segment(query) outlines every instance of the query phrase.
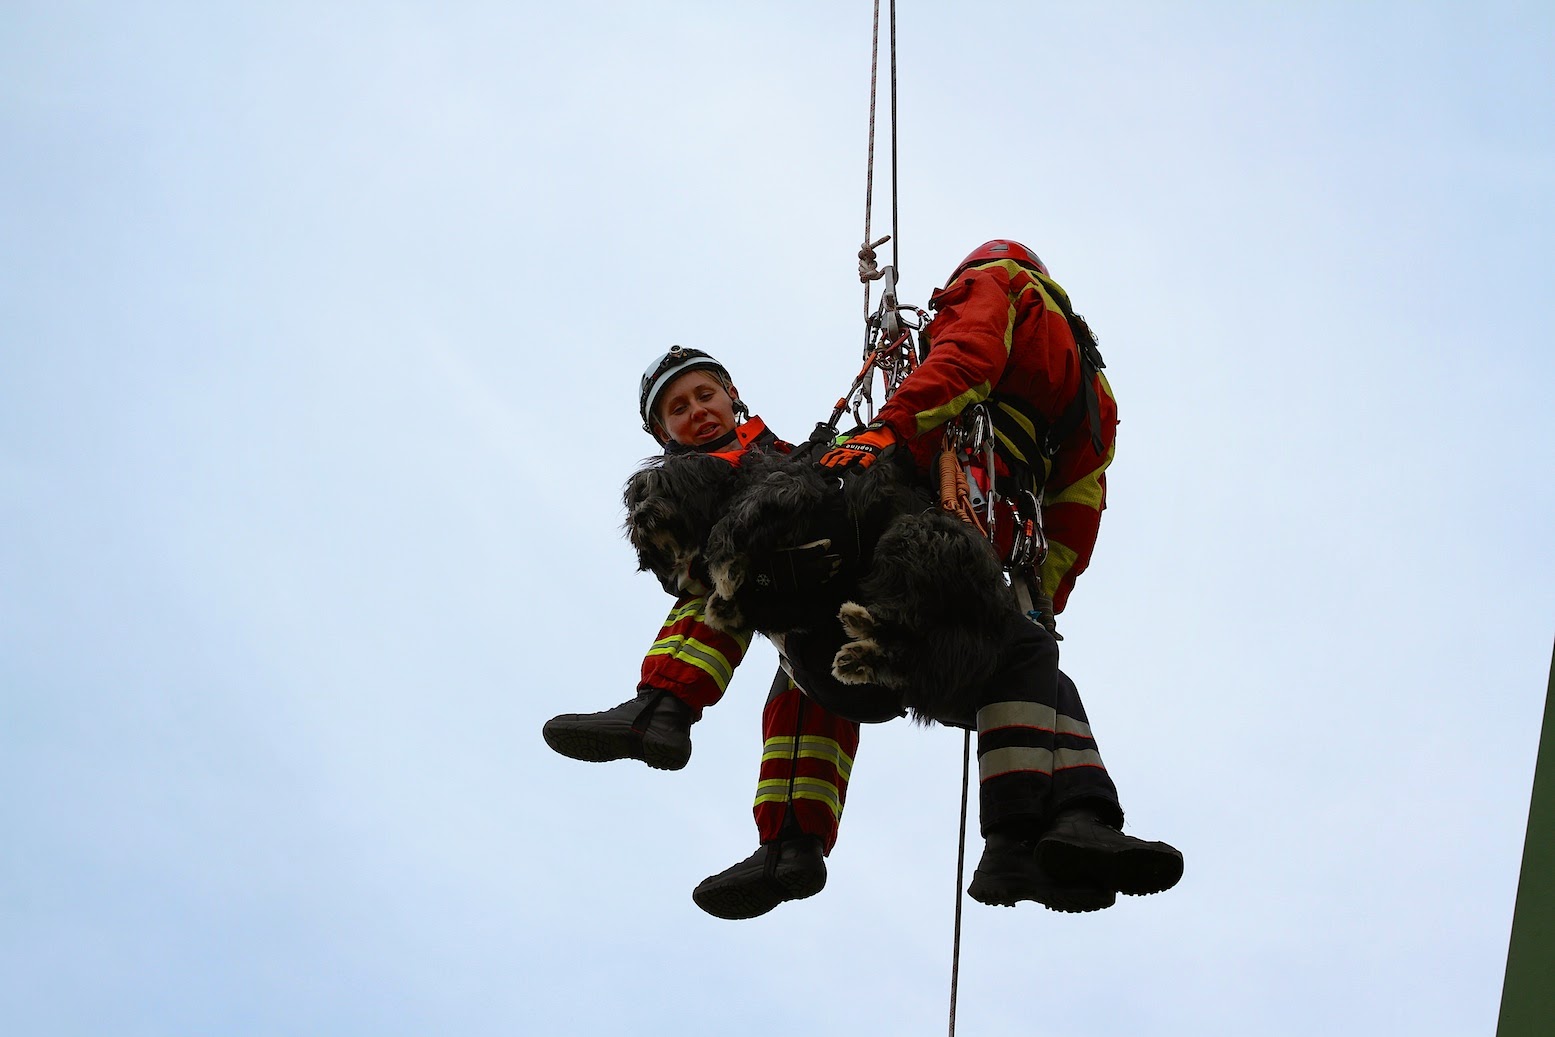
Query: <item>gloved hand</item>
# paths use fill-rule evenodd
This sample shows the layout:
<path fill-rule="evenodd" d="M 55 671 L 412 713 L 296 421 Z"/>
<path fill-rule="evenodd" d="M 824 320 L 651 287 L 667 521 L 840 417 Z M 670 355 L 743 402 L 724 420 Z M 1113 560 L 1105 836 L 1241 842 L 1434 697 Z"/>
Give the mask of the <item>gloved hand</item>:
<path fill-rule="evenodd" d="M 1063 636 L 1057 631 L 1056 620 L 1052 599 L 1039 595 L 1034 598 L 1032 616 L 1035 622 L 1047 629 L 1056 640 L 1064 640 Z"/>
<path fill-rule="evenodd" d="M 895 432 L 888 426 L 877 422 L 870 425 L 861 433 L 832 448 L 816 462 L 817 466 L 839 475 L 864 470 L 887 453 L 898 441 Z"/>

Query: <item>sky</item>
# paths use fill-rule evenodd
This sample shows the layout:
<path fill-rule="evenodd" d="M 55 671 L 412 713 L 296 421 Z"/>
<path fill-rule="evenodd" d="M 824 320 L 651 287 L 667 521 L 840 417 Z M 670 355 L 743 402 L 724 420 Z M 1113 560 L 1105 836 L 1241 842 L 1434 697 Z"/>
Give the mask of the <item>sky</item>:
<path fill-rule="evenodd" d="M 776 656 L 759 641 L 678 773 L 564 760 L 540 740 L 546 718 L 623 702 L 669 602 L 621 538 L 620 486 L 653 447 L 634 414 L 640 371 L 673 342 L 713 351 L 769 425 L 801 439 L 848 384 L 864 337 L 855 254 L 864 235 L 872 8 L 859 0 L 743 3 L 108 3 L 10 1 L 0 12 L 0 631 L 0 1029 L 21 1035 L 937 1033 L 948 1025 L 962 737 L 903 723 L 866 727 L 825 892 L 742 923 L 702 915 L 690 889 L 751 852 L 760 713 Z M 1078 683 L 1134 833 L 1180 846 L 1187 870 L 1177 889 L 1083 917 L 963 902 L 958 1033 L 1488 1034 L 1495 1025 L 1555 626 L 1549 260 L 1555 234 L 1555 7 L 1512 2 L 933 4 L 899 4 L 897 259 L 903 300 L 918 303 L 982 240 L 1009 236 L 1037 250 L 1099 334 L 1123 420 L 1098 550 L 1061 621 L 1064 668 Z M 873 233 L 891 230 L 888 88 L 882 72 Z"/>

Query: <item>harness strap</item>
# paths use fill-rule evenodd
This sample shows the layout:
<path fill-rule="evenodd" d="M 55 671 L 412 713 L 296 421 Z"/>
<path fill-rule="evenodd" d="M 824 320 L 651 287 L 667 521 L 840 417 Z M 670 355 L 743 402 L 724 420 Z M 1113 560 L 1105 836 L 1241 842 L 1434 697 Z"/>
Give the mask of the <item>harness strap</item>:
<path fill-rule="evenodd" d="M 1096 337 L 1082 317 L 1074 312 L 1066 294 L 1060 290 L 1048 293 L 1057 303 L 1067 322 L 1076 344 L 1081 366 L 1081 384 L 1077 393 L 1058 420 L 1049 427 L 1044 444 L 1044 456 L 1051 458 L 1055 455 L 1063 441 L 1085 421 L 1089 422 L 1092 446 L 1098 455 L 1104 454 L 1100 422 L 1099 401 L 1096 385 L 1097 372 L 1106 366 L 1100 351 Z"/>

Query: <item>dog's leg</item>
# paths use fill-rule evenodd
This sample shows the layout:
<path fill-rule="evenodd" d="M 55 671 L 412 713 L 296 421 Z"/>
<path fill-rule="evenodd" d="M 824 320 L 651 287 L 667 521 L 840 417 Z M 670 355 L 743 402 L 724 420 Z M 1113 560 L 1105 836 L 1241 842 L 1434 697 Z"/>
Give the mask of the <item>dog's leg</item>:
<path fill-rule="evenodd" d="M 838 614 L 838 618 L 844 630 L 850 639 L 857 640 L 871 639 L 875 631 L 874 618 L 865 606 L 856 602 L 849 601 L 843 603 Z"/>
<path fill-rule="evenodd" d="M 719 561 L 708 565 L 714 587 L 707 597 L 707 621 L 714 629 L 727 633 L 742 633 L 746 626 L 745 620 L 735 600 L 735 596 L 743 582 L 743 568 L 737 560 L 728 562 Z"/>
<path fill-rule="evenodd" d="M 842 684 L 876 684 L 888 687 L 901 687 L 901 681 L 888 671 L 886 654 L 875 638 L 875 621 L 866 607 L 855 602 L 846 602 L 840 608 L 838 617 L 850 641 L 843 645 L 833 658 L 832 675 Z"/>

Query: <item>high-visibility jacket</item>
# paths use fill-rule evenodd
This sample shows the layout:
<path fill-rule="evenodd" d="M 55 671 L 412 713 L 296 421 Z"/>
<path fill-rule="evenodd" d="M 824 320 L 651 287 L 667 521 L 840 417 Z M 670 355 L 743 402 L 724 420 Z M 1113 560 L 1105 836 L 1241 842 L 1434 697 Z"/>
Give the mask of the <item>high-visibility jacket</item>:
<path fill-rule="evenodd" d="M 760 842 L 777 839 L 786 817 L 791 816 L 802 832 L 819 836 L 827 853 L 836 840 L 860 725 L 828 712 L 806 696 L 780 670 L 763 714 L 763 750 L 754 809 Z M 666 690 L 690 706 L 698 720 L 703 709 L 720 701 L 749 646 L 750 634 L 732 635 L 713 629 L 706 621 L 706 597 L 679 596 L 642 663 L 638 690 Z M 739 424 L 729 442 L 707 452 L 735 464 L 748 449 L 773 449 L 787 454 L 793 448 L 770 431 L 758 416 Z"/>
<path fill-rule="evenodd" d="M 1056 426 L 1081 389 L 1082 367 L 1079 351 L 1058 299 L 1067 297 L 1057 283 L 1011 260 L 997 260 L 968 267 L 929 300 L 937 314 L 924 330 L 931 346 L 922 364 L 907 378 L 877 416 L 906 442 L 922 471 L 929 472 L 942 440 L 942 426 L 970 406 L 985 402 L 993 424 L 999 473 L 1029 483 L 1040 491 L 1049 550 L 1039 574 L 1042 593 L 1053 600 L 1055 612 L 1063 610 L 1076 579 L 1090 562 L 1106 500 L 1105 471 L 1114 455 L 1117 409 L 1106 377 L 1098 370 L 1093 377 L 1099 405 L 1098 451 L 1087 419 L 1058 442 L 1056 453 L 1048 458 L 1041 447 L 1049 427 Z"/>

